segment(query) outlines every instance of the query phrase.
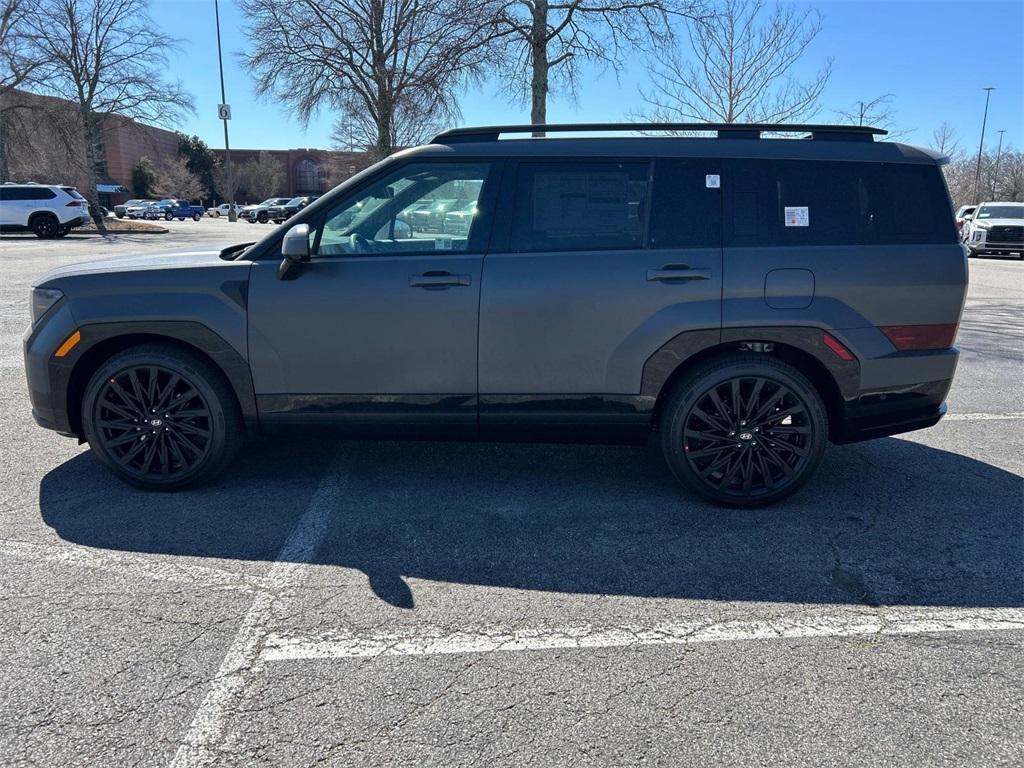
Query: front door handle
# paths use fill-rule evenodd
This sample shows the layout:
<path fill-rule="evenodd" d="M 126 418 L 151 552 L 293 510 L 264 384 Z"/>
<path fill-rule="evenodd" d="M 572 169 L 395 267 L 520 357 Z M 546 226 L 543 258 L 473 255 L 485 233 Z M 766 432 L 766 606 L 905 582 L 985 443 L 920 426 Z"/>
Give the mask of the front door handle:
<path fill-rule="evenodd" d="M 711 279 L 712 274 L 710 269 L 698 268 L 692 268 L 684 264 L 668 264 L 659 269 L 647 269 L 646 280 L 669 283 L 680 283 L 695 280 L 707 280 Z"/>
<path fill-rule="evenodd" d="M 469 286 L 471 283 L 471 276 L 464 274 L 453 274 L 449 272 L 437 271 L 429 271 L 421 275 L 413 276 L 409 278 L 409 287 L 434 288 L 456 286 Z"/>

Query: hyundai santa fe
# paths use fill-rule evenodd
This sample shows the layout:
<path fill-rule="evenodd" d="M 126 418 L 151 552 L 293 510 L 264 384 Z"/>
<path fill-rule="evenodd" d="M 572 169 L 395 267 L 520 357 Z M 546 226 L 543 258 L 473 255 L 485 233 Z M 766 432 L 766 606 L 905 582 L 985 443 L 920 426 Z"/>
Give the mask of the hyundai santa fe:
<path fill-rule="evenodd" d="M 828 442 L 845 443 L 928 427 L 940 420 L 959 356 L 954 343 L 967 287 L 967 258 L 958 238 L 938 154 L 876 138 L 885 132 L 860 126 L 660 125 L 545 126 L 548 138 L 511 138 L 535 130 L 531 125 L 453 129 L 358 174 L 258 241 L 216 251 L 99 261 L 56 269 L 34 283 L 25 358 L 34 417 L 40 425 L 89 443 L 96 458 L 124 481 L 149 489 L 175 489 L 209 480 L 230 464 L 247 434 L 328 426 L 346 436 L 629 443 L 658 440 L 671 471 L 690 491 L 719 504 L 752 508 L 781 500 L 808 482 Z M 458 227 L 420 226 L 406 212 L 429 209 L 439 200 L 456 200 L 473 215 Z M 712 136 L 616 135 L 635 129 L 702 130 Z M 558 137 L 560 132 L 586 129 L 606 135 Z"/>

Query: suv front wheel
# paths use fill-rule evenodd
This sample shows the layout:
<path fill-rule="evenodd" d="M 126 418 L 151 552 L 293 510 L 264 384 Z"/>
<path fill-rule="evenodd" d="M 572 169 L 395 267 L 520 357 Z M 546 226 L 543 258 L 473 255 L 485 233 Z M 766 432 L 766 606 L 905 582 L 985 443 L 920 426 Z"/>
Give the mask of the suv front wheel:
<path fill-rule="evenodd" d="M 98 460 L 119 478 L 135 486 L 151 490 L 173 490 L 202 483 L 222 471 L 234 458 L 241 444 L 243 428 L 240 412 L 232 390 L 219 371 L 197 355 L 170 345 L 148 344 L 126 350 L 113 356 L 94 373 L 86 389 L 82 405 L 82 423 L 85 436 Z"/>
<path fill-rule="evenodd" d="M 715 504 L 749 508 L 764 506 L 786 498 L 801 488 L 814 472 L 824 452 L 828 423 L 824 405 L 816 389 L 800 371 L 776 358 L 751 353 L 712 360 L 697 367 L 679 382 L 661 416 L 662 453 L 678 481 Z"/>

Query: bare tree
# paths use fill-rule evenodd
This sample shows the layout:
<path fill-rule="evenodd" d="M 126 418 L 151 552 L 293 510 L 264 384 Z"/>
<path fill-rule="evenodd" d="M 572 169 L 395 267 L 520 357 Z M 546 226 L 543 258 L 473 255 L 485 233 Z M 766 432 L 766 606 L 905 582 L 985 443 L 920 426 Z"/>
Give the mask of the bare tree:
<path fill-rule="evenodd" d="M 392 147 L 396 149 L 422 144 L 447 127 L 455 114 L 444 110 L 433 113 L 423 113 L 420 109 L 400 103 L 393 111 L 391 118 L 391 129 Z M 347 100 L 343 97 L 338 102 L 347 105 L 342 107 L 342 116 L 337 119 L 330 134 L 333 147 L 350 151 L 370 151 L 376 154 L 380 153 L 377 145 L 378 127 L 373 117 L 359 107 L 358 103 L 352 98 Z"/>
<path fill-rule="evenodd" d="M 952 158 L 959 154 L 959 140 L 954 129 L 948 122 L 944 121 L 932 134 L 932 147 L 945 156 Z"/>
<path fill-rule="evenodd" d="M 260 152 L 257 159 L 251 160 L 243 164 L 237 173 L 239 177 L 239 186 L 255 199 L 262 200 L 280 193 L 285 181 L 285 171 L 281 163 L 268 152 Z"/>
<path fill-rule="evenodd" d="M 8 180 L 73 183 L 85 175 L 84 148 L 76 109 L 67 102 L 26 92 L 13 90 L 0 97 L 4 109 L 3 142 L 6 155 Z"/>
<path fill-rule="evenodd" d="M 26 21 L 29 39 L 45 60 L 34 76 L 39 90 L 70 100 L 76 105 L 84 144 L 87 185 L 86 196 L 98 211 L 97 183 L 102 170 L 101 137 L 103 122 L 107 115 L 113 114 L 149 123 L 172 123 L 191 107 L 191 101 L 179 85 L 166 82 L 167 54 L 176 44 L 175 40 L 157 31 L 154 22 L 147 16 L 147 0 L 39 0 L 39 5 Z M 104 232 L 103 220 L 97 216 L 96 225 Z"/>
<path fill-rule="evenodd" d="M 0 182 L 8 181 L 9 177 L 8 150 L 8 137 L 14 128 L 11 121 L 14 113 L 28 109 L 29 105 L 16 97 L 14 91 L 25 83 L 43 61 L 26 34 L 26 20 L 33 12 L 38 0 L 0 0 Z"/>
<path fill-rule="evenodd" d="M 229 176 L 224 161 L 219 158 L 215 160 L 212 171 L 212 177 L 215 189 L 220 195 L 224 202 L 229 202 L 237 199 L 240 186 L 239 172 L 236 171 Z"/>
<path fill-rule="evenodd" d="M 178 198 L 191 200 L 200 199 L 207 191 L 198 176 L 189 169 L 187 158 L 183 157 L 178 157 L 166 162 L 156 170 L 156 181 L 152 188 L 152 193 L 161 197 Z"/>
<path fill-rule="evenodd" d="M 806 80 L 796 79 L 792 70 L 821 30 L 821 17 L 816 11 L 778 5 L 768 13 L 762 0 L 723 0 L 716 6 L 718 14 L 691 26 L 689 36 L 690 56 L 676 50 L 663 63 L 654 67 L 651 90 L 640 92 L 648 107 L 640 112 L 641 116 L 656 121 L 689 121 L 775 123 L 800 120 L 813 116 L 819 110 L 819 99 L 831 74 L 831 59 L 825 61 L 817 72 Z"/>
<path fill-rule="evenodd" d="M 888 132 L 887 138 L 891 140 L 900 138 L 910 133 L 910 129 L 899 127 L 893 102 L 894 94 L 887 93 L 870 100 L 860 100 L 856 102 L 848 109 L 834 110 L 839 123 L 880 128 Z"/>
<path fill-rule="evenodd" d="M 557 81 L 565 93 L 575 97 L 582 62 L 598 62 L 618 70 L 626 56 L 641 51 L 660 50 L 673 42 L 673 25 L 685 19 L 701 19 L 705 16 L 703 0 L 497 0 L 488 6 L 493 17 L 496 39 L 502 40 L 511 65 L 506 76 L 509 89 L 531 105 L 531 124 L 546 124 L 548 99 Z"/>
<path fill-rule="evenodd" d="M 253 49 L 244 59 L 257 77 L 257 90 L 270 93 L 292 108 L 303 122 L 323 107 L 338 110 L 356 126 L 379 157 L 387 156 L 403 143 L 401 128 L 423 120 L 448 122 L 459 114 L 455 96 L 461 83 L 482 76 L 491 55 L 491 30 L 476 0 L 294 0 L 282 3 L 278 0 L 240 0 L 240 4 L 249 22 L 247 30 Z"/>

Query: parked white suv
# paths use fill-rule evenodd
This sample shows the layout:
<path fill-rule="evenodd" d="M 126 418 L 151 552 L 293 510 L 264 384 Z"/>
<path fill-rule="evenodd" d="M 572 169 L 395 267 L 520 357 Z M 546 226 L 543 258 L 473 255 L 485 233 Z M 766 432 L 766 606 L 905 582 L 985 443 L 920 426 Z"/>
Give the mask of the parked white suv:
<path fill-rule="evenodd" d="M 1014 253 L 1024 260 L 1024 203 L 1016 202 L 983 202 L 978 204 L 973 217 L 965 223 L 964 243 L 969 247 L 970 256 L 977 256 L 983 254 L 994 254 L 1007 255 Z"/>
<path fill-rule="evenodd" d="M 73 228 L 86 223 L 88 219 L 88 203 L 72 186 L 46 185 L 31 183 L 5 183 L 0 186 L 0 231 L 19 231 L 30 230 L 39 238 L 63 237 Z"/>

